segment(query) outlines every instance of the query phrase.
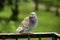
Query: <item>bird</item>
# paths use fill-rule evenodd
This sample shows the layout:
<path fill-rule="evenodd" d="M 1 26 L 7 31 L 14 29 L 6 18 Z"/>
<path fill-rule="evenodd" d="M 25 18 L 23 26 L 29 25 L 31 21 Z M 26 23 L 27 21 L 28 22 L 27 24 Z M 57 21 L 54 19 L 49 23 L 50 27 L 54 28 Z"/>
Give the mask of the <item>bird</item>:
<path fill-rule="evenodd" d="M 38 21 L 37 17 L 36 12 L 31 12 L 29 16 L 25 17 L 23 21 L 21 22 L 16 30 L 16 32 L 21 33 L 23 33 L 25 30 L 26 33 L 30 33 L 30 31 L 34 29 L 34 27 L 35 29 L 38 23 Z"/>

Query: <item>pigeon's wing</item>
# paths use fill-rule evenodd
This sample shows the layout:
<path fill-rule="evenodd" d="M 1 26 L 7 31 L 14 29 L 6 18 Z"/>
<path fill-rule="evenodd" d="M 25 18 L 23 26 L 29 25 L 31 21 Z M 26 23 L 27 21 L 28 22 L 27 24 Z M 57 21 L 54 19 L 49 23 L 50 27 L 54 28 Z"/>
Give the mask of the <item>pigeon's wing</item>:
<path fill-rule="evenodd" d="M 16 31 L 19 32 L 23 32 L 24 31 L 24 27 L 28 27 L 29 21 L 29 17 L 26 17 L 20 24 Z"/>
<path fill-rule="evenodd" d="M 24 31 L 23 27 L 18 27 L 16 30 L 17 32 L 22 33 Z"/>
<path fill-rule="evenodd" d="M 19 26 L 22 27 L 28 27 L 29 23 L 29 17 L 26 17 L 21 23 Z"/>

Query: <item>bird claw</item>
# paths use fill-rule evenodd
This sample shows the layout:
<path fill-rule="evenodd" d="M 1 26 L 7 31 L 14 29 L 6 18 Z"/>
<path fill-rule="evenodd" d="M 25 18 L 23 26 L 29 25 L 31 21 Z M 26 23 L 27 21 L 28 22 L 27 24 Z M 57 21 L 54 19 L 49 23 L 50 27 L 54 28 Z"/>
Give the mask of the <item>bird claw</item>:
<path fill-rule="evenodd" d="M 30 32 L 25 33 L 29 35 L 33 33 Z"/>

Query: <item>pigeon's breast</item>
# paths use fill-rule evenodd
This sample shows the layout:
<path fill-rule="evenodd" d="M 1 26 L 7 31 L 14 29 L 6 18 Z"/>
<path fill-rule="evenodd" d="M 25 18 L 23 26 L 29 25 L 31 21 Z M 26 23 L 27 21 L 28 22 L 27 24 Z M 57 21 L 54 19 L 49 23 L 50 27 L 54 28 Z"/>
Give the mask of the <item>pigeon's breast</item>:
<path fill-rule="evenodd" d="M 30 22 L 28 26 L 30 27 L 34 27 L 35 25 L 35 23 Z"/>
<path fill-rule="evenodd" d="M 32 23 L 29 23 L 28 28 L 28 30 L 34 29 L 36 24 Z"/>

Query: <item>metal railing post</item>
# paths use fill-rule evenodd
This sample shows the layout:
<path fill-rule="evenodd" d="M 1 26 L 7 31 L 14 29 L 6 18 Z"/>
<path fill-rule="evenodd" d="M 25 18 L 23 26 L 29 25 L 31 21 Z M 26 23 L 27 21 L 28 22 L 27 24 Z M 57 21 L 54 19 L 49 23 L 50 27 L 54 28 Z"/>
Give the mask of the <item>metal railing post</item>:
<path fill-rule="evenodd" d="M 41 37 L 38 39 L 41 40 Z"/>
<path fill-rule="evenodd" d="M 58 39 L 53 37 L 52 40 L 56 40 Z"/>
<path fill-rule="evenodd" d="M 3 35 L 3 39 L 1 40 L 6 40 L 4 36 Z"/>
<path fill-rule="evenodd" d="M 28 40 L 30 40 L 30 34 L 28 34 Z"/>
<path fill-rule="evenodd" d="M 18 38 L 15 39 L 18 40 Z"/>
<path fill-rule="evenodd" d="M 55 34 L 52 38 L 52 40 L 57 40 L 57 37 L 55 37 Z"/>

